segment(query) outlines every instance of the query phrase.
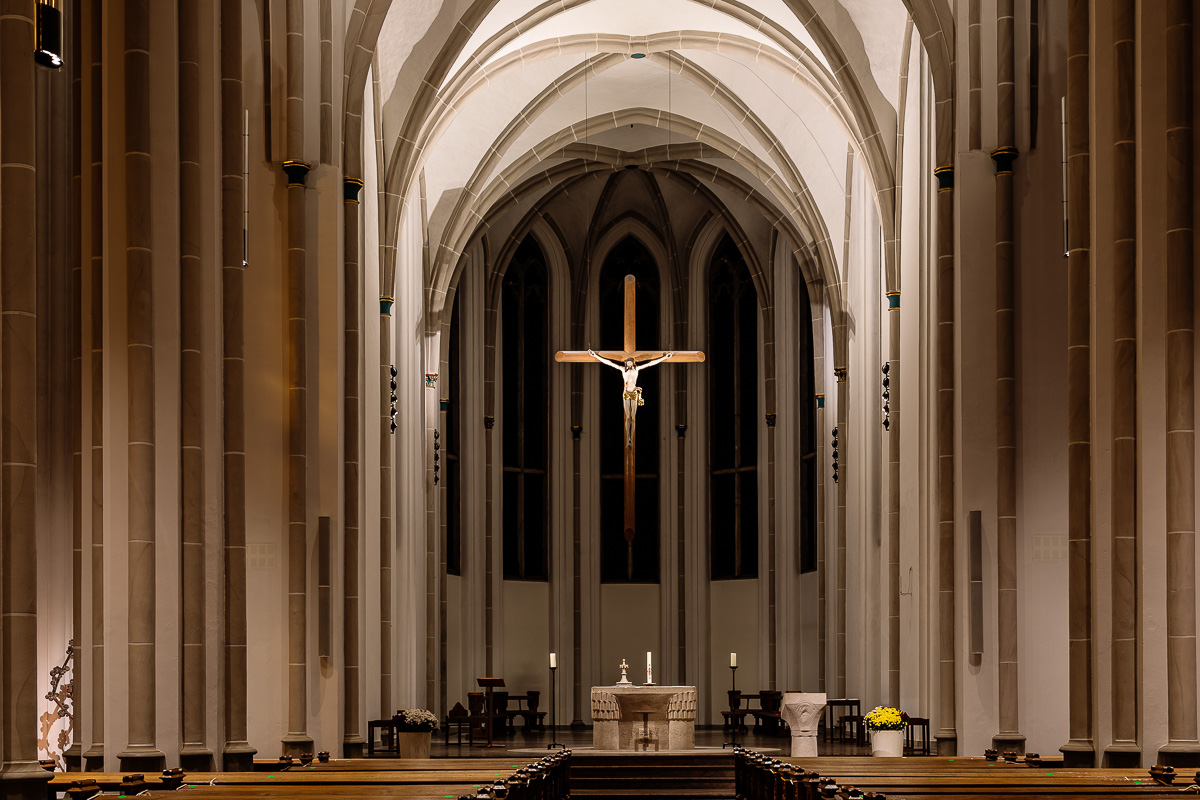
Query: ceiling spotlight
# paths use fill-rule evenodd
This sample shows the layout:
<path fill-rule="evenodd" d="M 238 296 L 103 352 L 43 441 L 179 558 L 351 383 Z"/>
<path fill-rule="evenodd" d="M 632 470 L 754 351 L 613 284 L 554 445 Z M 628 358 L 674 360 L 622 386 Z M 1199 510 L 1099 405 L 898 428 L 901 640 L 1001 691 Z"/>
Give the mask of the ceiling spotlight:
<path fill-rule="evenodd" d="M 62 12 L 57 8 L 58 0 L 38 0 L 36 8 L 35 44 L 34 59 L 37 64 L 53 69 L 59 69 L 63 66 L 62 51 Z"/>

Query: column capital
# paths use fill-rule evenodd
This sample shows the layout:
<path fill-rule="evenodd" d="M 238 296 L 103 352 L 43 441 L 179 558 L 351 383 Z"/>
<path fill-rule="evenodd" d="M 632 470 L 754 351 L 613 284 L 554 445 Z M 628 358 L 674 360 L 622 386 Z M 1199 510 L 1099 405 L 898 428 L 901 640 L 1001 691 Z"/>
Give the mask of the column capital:
<path fill-rule="evenodd" d="M 362 180 L 354 178 L 345 178 L 343 182 L 344 200 L 348 202 L 359 203 L 359 194 L 364 184 Z"/>
<path fill-rule="evenodd" d="M 934 174 L 938 182 L 938 191 L 950 190 L 954 188 L 954 169 L 953 165 L 945 165 L 934 168 Z"/>
<path fill-rule="evenodd" d="M 288 160 L 283 162 L 281 166 L 288 179 L 288 186 L 304 186 L 306 182 L 306 178 L 311 168 L 310 164 L 306 162 L 295 160 Z"/>
<path fill-rule="evenodd" d="M 1000 174 L 1012 173 L 1014 164 L 1020 154 L 1017 148 L 1012 146 L 999 147 L 991 153 L 991 157 L 994 163 L 995 173 Z"/>

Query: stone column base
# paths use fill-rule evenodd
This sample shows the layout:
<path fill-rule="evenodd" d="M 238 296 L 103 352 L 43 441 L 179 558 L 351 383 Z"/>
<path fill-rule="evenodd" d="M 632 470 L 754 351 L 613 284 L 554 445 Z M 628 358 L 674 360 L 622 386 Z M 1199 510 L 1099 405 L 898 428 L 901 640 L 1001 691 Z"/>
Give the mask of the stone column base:
<path fill-rule="evenodd" d="M 180 766 L 186 772 L 209 772 L 214 770 L 214 756 L 212 751 L 202 746 L 183 747 L 180 752 Z"/>
<path fill-rule="evenodd" d="M 77 741 L 64 751 L 63 756 L 67 771 L 81 771 L 83 763 L 82 747 Z"/>
<path fill-rule="evenodd" d="M 104 771 L 104 750 L 103 745 L 95 745 L 83 753 L 84 771 Z"/>
<path fill-rule="evenodd" d="M 244 742 L 231 742 L 226 744 L 222 752 L 223 771 L 230 772 L 253 772 L 253 757 L 257 754 L 257 750 Z"/>
<path fill-rule="evenodd" d="M 1072 740 L 1059 748 L 1064 758 L 1064 767 L 1069 769 L 1076 768 L 1095 768 L 1096 756 L 1095 749 L 1090 740 Z"/>
<path fill-rule="evenodd" d="M 159 774 L 165 767 L 165 754 L 153 747 L 131 747 L 117 754 L 120 765 L 120 770 L 125 773 L 140 773 L 151 776 Z"/>
<path fill-rule="evenodd" d="M 1174 742 L 1160 748 L 1158 756 L 1158 764 L 1177 767 L 1200 768 L 1200 742 L 1194 741 L 1190 742 Z"/>
<path fill-rule="evenodd" d="M 1026 751 L 1026 737 L 1018 733 L 1012 732 L 1002 732 L 996 734 L 992 740 L 992 746 L 998 753 L 1002 754 L 1008 751 L 1013 751 L 1020 755 L 1024 755 Z"/>
<path fill-rule="evenodd" d="M 285 736 L 281 742 L 283 755 L 299 756 L 308 753 L 313 753 L 313 740 L 305 734 L 296 734 Z"/>
<path fill-rule="evenodd" d="M 29 762 L 7 762 L 0 766 L 0 796 L 8 800 L 44 800 L 47 796 L 47 785 L 52 778 L 52 774 L 43 768 L 35 761 Z"/>
<path fill-rule="evenodd" d="M 356 734 L 344 737 L 342 746 L 343 750 L 343 758 L 351 759 L 362 758 L 364 754 L 365 740 L 360 736 Z"/>
<path fill-rule="evenodd" d="M 952 730 L 943 730 L 937 732 L 934 737 L 936 745 L 936 752 L 938 756 L 947 757 L 954 757 L 958 755 L 958 739 L 956 731 Z"/>
<path fill-rule="evenodd" d="M 1141 761 L 1141 749 L 1135 744 L 1116 744 L 1107 746 L 1104 750 L 1104 766 L 1112 768 L 1139 768 Z"/>

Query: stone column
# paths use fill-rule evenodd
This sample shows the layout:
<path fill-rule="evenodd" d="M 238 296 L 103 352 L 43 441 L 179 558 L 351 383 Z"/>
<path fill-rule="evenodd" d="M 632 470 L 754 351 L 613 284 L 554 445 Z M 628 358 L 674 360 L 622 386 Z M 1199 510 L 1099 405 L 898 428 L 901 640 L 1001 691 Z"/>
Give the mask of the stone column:
<path fill-rule="evenodd" d="M 83 503 L 82 488 L 83 466 L 83 354 L 84 338 L 82 309 L 83 301 L 83 263 L 82 246 L 84 226 L 82 220 L 82 75 L 84 70 L 82 56 L 82 9 L 76 5 L 69 9 L 70 29 L 70 60 L 67 66 L 71 73 L 71 112 L 74 129 L 70 135 L 72 166 L 71 214 L 69 239 L 71 274 L 70 318 L 72 322 L 71 339 L 72 355 L 71 370 L 72 514 L 72 567 L 73 583 L 72 618 L 73 686 L 79 690 L 73 697 L 73 740 L 64 753 L 64 761 L 68 772 L 82 770 L 82 731 L 79 699 L 84 676 L 82 647 L 83 619 Z"/>
<path fill-rule="evenodd" d="M 826 697 L 824 693 L 811 693 L 785 692 L 782 697 L 781 712 L 791 731 L 790 757 L 816 757 L 818 753 L 816 737 L 818 727 L 826 706 Z"/>
<path fill-rule="evenodd" d="M 1068 294 L 1067 301 L 1068 355 L 1067 362 L 1068 420 L 1068 599 L 1069 741 L 1061 747 L 1067 767 L 1095 766 L 1092 706 L 1094 694 L 1092 663 L 1091 513 L 1090 324 L 1090 65 L 1089 43 L 1090 39 L 1089 0 L 1068 0 L 1068 91 L 1067 95 L 1068 157 Z"/>
<path fill-rule="evenodd" d="M 90 525 L 91 535 L 89 571 L 91 575 L 90 620 L 91 634 L 91 670 L 87 682 L 89 693 L 91 744 L 84 754 L 85 769 L 103 769 L 105 727 L 104 544 L 103 498 L 104 494 L 104 408 L 104 225 L 103 104 L 103 0 L 94 0 L 89 5 L 89 98 L 91 119 L 88 148 L 90 165 L 89 220 L 90 261 L 89 290 L 90 350 L 88 366 L 91 378 L 88 406 L 90 410 L 89 464 L 91 479 Z M 85 682 L 77 680 L 77 686 L 82 689 Z"/>
<path fill-rule="evenodd" d="M 244 386 L 245 365 L 244 336 L 245 201 L 243 115 L 241 0 L 220 0 L 221 29 L 221 258 L 222 272 L 221 311 L 222 338 L 223 457 L 224 659 L 224 742 L 221 750 L 224 771 L 250 771 L 256 750 L 248 744 L 247 721 L 247 653 L 246 586 Z"/>
<path fill-rule="evenodd" d="M 364 740 L 361 734 L 360 706 L 361 702 L 359 621 L 360 617 L 360 524 L 361 512 L 360 493 L 361 431 L 360 396 L 361 322 L 360 208 L 358 196 L 363 184 L 361 180 L 346 177 L 344 184 L 344 429 L 343 475 L 344 521 L 343 566 L 344 570 L 343 643 L 344 681 L 343 755 L 346 759 L 362 757 Z"/>
<path fill-rule="evenodd" d="M 124 772 L 154 772 L 162 769 L 165 754 L 158 750 L 156 738 L 156 524 L 155 401 L 153 260 L 151 226 L 153 204 L 151 174 L 150 32 L 148 0 L 129 0 L 124 13 L 124 121 L 125 233 L 127 340 L 128 518 L 128 743 L 119 755 Z"/>
<path fill-rule="evenodd" d="M 395 299 L 382 296 L 380 303 L 380 384 L 384 391 L 380 422 L 380 527 L 379 554 L 380 588 L 379 628 L 380 632 L 380 701 L 382 717 L 390 717 L 395 711 L 392 698 L 392 605 L 393 516 L 392 487 L 393 434 L 390 429 L 390 405 L 388 400 L 392 352 L 391 342 L 392 336 L 391 309 Z"/>
<path fill-rule="evenodd" d="M 212 770 L 212 751 L 207 747 L 206 622 L 206 596 L 204 526 L 204 466 L 202 330 L 202 265 L 200 259 L 200 200 L 201 188 L 199 135 L 200 119 L 199 16 L 195 0 L 178 1 L 179 88 L 179 131 L 180 339 L 180 458 L 182 630 L 181 719 L 182 745 L 179 758 L 185 769 Z"/>
<path fill-rule="evenodd" d="M 0 165 L 0 207 L 4 210 L 0 231 L 0 359 L 0 380 L 9 390 L 0 394 L 0 490 L 5 501 L 0 523 L 3 556 L 0 560 L 0 719 L 0 797 L 35 800 L 44 799 L 49 775 L 37 764 L 37 575 L 36 482 L 38 408 L 34 388 L 37 380 L 37 196 L 35 104 L 35 66 L 32 56 L 35 10 L 33 0 L 0 0 Z M 15 392 L 11 387 L 28 387 Z"/>
<path fill-rule="evenodd" d="M 997 8 L 997 148 L 992 154 L 995 169 L 996 353 L 997 565 L 998 701 L 999 731 L 992 739 L 992 747 L 1002 752 L 1010 750 L 1024 753 L 1025 737 L 1019 733 L 1019 691 L 1017 587 L 1017 556 L 1016 483 L 1017 479 L 1015 273 L 1013 172 L 1018 153 L 1015 143 L 1015 76 L 1013 0 L 999 0 Z"/>
<path fill-rule="evenodd" d="M 889 407 L 888 522 L 888 632 L 888 701 L 893 707 L 900 708 L 901 697 L 900 562 L 900 397 L 899 389 L 900 343 L 900 291 L 888 291 L 889 357 L 888 361 Z"/>
<path fill-rule="evenodd" d="M 311 751 L 312 740 L 307 734 L 307 562 L 308 558 L 307 437 L 308 416 L 307 389 L 307 300 L 306 281 L 305 180 L 310 166 L 305 162 L 288 160 L 283 166 L 288 176 L 287 194 L 288 208 L 287 304 L 289 365 L 288 389 L 289 405 L 289 455 L 288 598 L 288 732 L 282 741 L 284 753 L 296 755 Z M 289 18 L 293 10 L 293 3 L 289 1 Z"/>
<path fill-rule="evenodd" d="M 847 586 L 847 515 L 846 460 L 848 437 L 848 411 L 850 390 L 846 366 L 836 366 L 834 372 L 838 383 L 836 416 L 839 459 L 837 486 L 837 576 L 835 612 L 835 689 L 838 698 L 847 698 Z"/>
<path fill-rule="evenodd" d="M 1160 748 L 1158 763 L 1192 767 L 1200 766 L 1200 744 L 1197 734 L 1197 708 L 1196 575 L 1187 565 L 1195 564 L 1195 499 L 1194 270 L 1194 214 L 1193 53 L 1194 5 L 1192 0 L 1169 0 L 1166 12 L 1167 221 L 1166 262 L 1167 279 L 1166 422 L 1167 634 L 1168 744 Z"/>
<path fill-rule="evenodd" d="M 282 741 L 283 752 L 296 755 L 311 751 L 312 740 L 307 734 L 307 644 L 308 476 L 307 279 L 306 178 L 311 165 L 302 160 L 304 149 L 304 9 L 302 0 L 286 0 L 286 151 L 290 157 L 281 165 L 287 176 L 287 235 L 288 239 L 287 276 L 289 440 L 288 609 L 288 732 Z"/>
<path fill-rule="evenodd" d="M 1106 761 L 1112 766 L 1133 767 L 1140 763 L 1138 712 L 1139 678 L 1138 674 L 1139 574 L 1137 492 L 1137 214 L 1136 129 L 1135 0 L 1112 0 L 1115 80 L 1112 86 L 1114 110 L 1114 178 L 1112 246 L 1113 266 L 1112 460 L 1111 488 L 1112 566 L 1112 688 L 1113 742 L 1105 748 Z"/>
<path fill-rule="evenodd" d="M 957 667 L 955 585 L 956 543 L 955 474 L 956 445 L 955 440 L 955 252 L 953 166 L 946 164 L 934 169 L 938 184 L 937 207 L 937 256 L 938 260 L 937 297 L 938 338 L 937 347 L 939 503 L 938 572 L 938 708 L 940 725 L 936 734 L 938 755 L 957 756 L 956 700 L 956 671 Z"/>
<path fill-rule="evenodd" d="M 824 693 L 827 689 L 827 595 L 826 554 L 827 550 L 826 495 L 826 396 L 824 392 L 825 384 L 825 311 L 827 304 L 824 291 L 818 281 L 814 280 L 809 283 L 809 296 L 813 314 L 813 334 L 815 410 L 816 476 L 816 529 L 818 600 L 817 618 L 818 622 L 818 672 L 817 676 L 818 690 Z"/>

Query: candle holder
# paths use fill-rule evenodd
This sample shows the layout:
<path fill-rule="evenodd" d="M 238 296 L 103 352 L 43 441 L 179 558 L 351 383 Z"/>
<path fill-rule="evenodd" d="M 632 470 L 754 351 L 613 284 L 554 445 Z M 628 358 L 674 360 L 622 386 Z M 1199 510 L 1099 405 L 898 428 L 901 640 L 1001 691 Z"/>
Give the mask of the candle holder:
<path fill-rule="evenodd" d="M 737 747 L 736 735 L 739 724 L 739 715 L 735 714 L 731 714 L 729 718 L 731 733 L 731 740 L 723 743 L 722 748 L 731 746 L 735 748 Z M 736 692 L 736 672 L 737 666 L 731 664 L 731 692 L 730 697 L 733 698 Z M 738 708 L 740 712 L 740 701 Z"/>
<path fill-rule="evenodd" d="M 551 723 L 550 724 L 552 736 L 552 742 L 547 745 L 547 749 L 564 748 L 566 746 L 556 741 L 556 682 L 555 680 L 557 667 L 553 665 L 550 669 L 551 686 L 550 693 Z"/>

